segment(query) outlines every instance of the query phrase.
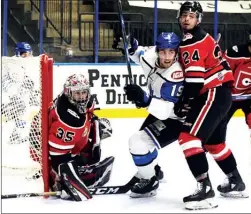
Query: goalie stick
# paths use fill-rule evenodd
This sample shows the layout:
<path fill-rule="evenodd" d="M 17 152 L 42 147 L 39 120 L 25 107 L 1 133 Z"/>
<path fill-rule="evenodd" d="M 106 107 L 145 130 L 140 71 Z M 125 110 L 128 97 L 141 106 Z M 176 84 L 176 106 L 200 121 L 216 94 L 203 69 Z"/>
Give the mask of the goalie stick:
<path fill-rule="evenodd" d="M 88 189 L 92 195 L 99 195 L 118 194 L 124 194 L 128 192 L 137 181 L 138 183 L 138 178 L 137 178 L 134 176 L 129 182 L 124 185 L 120 186 L 108 186 L 96 187 Z M 58 198 L 61 194 L 61 191 L 56 191 L 58 192 L 52 192 L 34 193 L 27 193 L 17 194 L 1 195 L 1 199 L 21 198 L 35 197 L 48 196 L 58 196 Z"/>

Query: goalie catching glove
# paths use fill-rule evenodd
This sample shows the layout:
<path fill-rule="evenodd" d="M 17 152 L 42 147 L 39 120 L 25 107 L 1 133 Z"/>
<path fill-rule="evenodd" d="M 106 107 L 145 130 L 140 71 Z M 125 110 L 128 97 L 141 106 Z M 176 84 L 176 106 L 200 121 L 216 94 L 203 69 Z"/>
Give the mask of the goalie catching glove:
<path fill-rule="evenodd" d="M 91 199 L 92 197 L 91 193 L 89 192 L 88 188 L 92 188 L 98 186 L 102 186 L 109 181 L 112 170 L 114 159 L 115 158 L 111 156 L 98 163 L 88 166 L 79 166 L 76 161 L 71 161 L 67 163 L 63 163 L 59 165 L 58 169 L 58 173 L 53 170 L 51 172 L 51 187 L 53 191 L 61 191 L 60 198 L 66 200 L 82 201 L 82 199 Z"/>

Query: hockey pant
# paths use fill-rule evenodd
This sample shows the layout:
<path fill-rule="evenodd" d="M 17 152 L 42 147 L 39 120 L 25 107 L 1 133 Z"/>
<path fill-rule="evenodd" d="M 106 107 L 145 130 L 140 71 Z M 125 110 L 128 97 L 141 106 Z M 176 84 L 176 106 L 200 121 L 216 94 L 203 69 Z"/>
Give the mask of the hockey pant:
<path fill-rule="evenodd" d="M 138 169 L 138 176 L 145 179 L 150 179 L 155 173 L 155 167 L 157 164 L 158 149 L 162 148 L 177 140 L 182 126 L 182 123 L 177 120 L 169 119 L 162 121 L 158 119 L 151 115 L 149 115 L 144 122 L 140 130 L 131 136 L 129 140 L 129 149 L 133 159 L 134 163 Z"/>
<path fill-rule="evenodd" d="M 192 173 L 197 180 L 200 180 L 201 175 L 205 175 L 208 170 L 208 164 L 204 150 L 205 149 L 211 154 L 224 173 L 227 174 L 236 169 L 236 162 L 232 153 L 225 143 L 227 126 L 229 120 L 227 114 L 231 106 L 232 102 L 231 92 L 230 88 L 223 86 L 212 89 L 200 96 L 194 99 L 193 103 L 183 125 L 182 131 L 179 137 L 179 143 L 182 149 Z"/>

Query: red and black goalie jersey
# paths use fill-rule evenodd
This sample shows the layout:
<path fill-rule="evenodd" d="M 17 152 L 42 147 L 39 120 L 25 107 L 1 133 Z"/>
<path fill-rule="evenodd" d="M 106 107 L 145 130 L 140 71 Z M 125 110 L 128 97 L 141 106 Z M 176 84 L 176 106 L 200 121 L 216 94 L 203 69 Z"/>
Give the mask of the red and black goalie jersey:
<path fill-rule="evenodd" d="M 80 114 L 77 109 L 73 104 L 69 102 L 68 98 L 63 94 L 52 104 L 50 109 L 49 116 L 49 135 L 48 139 L 49 149 L 49 155 L 53 156 L 62 155 L 69 153 L 75 155 L 79 154 L 82 149 L 87 145 L 90 131 L 91 129 L 91 120 L 93 116 L 94 104 L 91 102 L 87 108 L 86 113 Z"/>
<path fill-rule="evenodd" d="M 91 121 L 93 117 L 94 105 L 93 98 L 91 97 L 87 105 L 86 113 L 80 114 L 75 106 L 69 102 L 68 98 L 63 94 L 56 98 L 52 103 L 49 109 L 49 125 L 48 123 L 49 133 L 48 139 L 49 155 L 53 158 L 59 158 L 66 154 L 70 155 L 79 155 L 80 153 L 91 160 L 95 157 L 92 157 L 92 148 L 96 141 L 96 128 L 95 124 Z M 31 158 L 35 161 L 39 161 L 39 155 L 38 155 L 41 151 L 39 127 L 39 114 L 35 115 L 32 121 L 29 137 L 30 145 L 31 143 L 30 150 Z M 70 159 L 69 155 L 66 159 Z"/>

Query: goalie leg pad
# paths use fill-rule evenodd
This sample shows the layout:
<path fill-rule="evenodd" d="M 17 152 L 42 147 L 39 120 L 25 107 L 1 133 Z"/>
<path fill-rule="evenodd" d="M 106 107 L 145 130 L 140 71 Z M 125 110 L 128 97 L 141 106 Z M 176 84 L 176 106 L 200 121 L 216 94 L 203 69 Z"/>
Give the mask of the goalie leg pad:
<path fill-rule="evenodd" d="M 64 163 L 59 165 L 59 174 L 61 182 L 62 188 L 70 195 L 73 200 L 78 201 L 79 201 L 79 197 L 81 199 L 78 193 L 78 192 L 82 194 L 85 198 L 90 199 L 93 197 L 87 188 L 84 183 L 81 179 L 78 172 L 76 164 L 73 162 L 67 162 L 69 163 Z"/>
<path fill-rule="evenodd" d="M 89 166 L 85 166 L 79 167 L 79 172 L 81 179 L 85 184 L 88 188 L 92 188 L 98 186 L 102 186 L 106 184 L 110 179 L 110 176 L 111 174 L 114 161 L 114 157 L 112 156 L 105 158 L 104 160 L 95 164 Z"/>

